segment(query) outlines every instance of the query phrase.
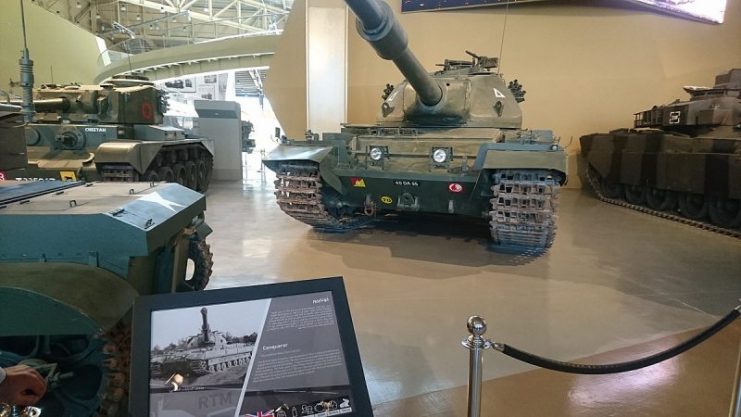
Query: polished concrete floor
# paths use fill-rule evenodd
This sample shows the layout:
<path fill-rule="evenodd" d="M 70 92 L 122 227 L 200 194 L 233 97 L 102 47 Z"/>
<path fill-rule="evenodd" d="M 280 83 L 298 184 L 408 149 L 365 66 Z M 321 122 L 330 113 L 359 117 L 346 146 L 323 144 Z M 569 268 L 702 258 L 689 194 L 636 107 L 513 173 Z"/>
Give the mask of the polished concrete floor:
<path fill-rule="evenodd" d="M 208 192 L 207 221 L 215 231 L 209 238 L 214 254 L 214 271 L 209 289 L 344 275 L 372 404 L 376 405 L 466 385 L 468 352 L 461 347 L 467 317 L 476 313 L 488 320 L 488 337 L 547 357 L 570 360 L 624 348 L 711 324 L 738 304 L 741 293 L 741 241 L 605 204 L 576 189 L 562 192 L 558 235 L 551 251 L 539 257 L 494 253 L 488 246 L 488 230 L 485 222 L 435 217 L 414 218 L 401 215 L 368 229 L 344 234 L 319 233 L 283 214 L 275 205 L 271 172 L 259 173 L 259 161 L 251 156 L 245 171 L 245 181 L 215 182 Z M 488 352 L 483 377 L 488 380 L 532 370 L 531 366 Z"/>

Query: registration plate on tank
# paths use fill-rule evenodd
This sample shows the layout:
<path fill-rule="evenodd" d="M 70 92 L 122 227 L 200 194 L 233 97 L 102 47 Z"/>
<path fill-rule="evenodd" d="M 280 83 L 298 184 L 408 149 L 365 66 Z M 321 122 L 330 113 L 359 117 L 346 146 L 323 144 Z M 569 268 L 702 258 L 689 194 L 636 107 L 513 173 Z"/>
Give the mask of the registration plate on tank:
<path fill-rule="evenodd" d="M 420 186 L 418 181 L 406 180 L 394 180 L 394 185 L 403 186 L 409 186 L 416 187 Z"/>

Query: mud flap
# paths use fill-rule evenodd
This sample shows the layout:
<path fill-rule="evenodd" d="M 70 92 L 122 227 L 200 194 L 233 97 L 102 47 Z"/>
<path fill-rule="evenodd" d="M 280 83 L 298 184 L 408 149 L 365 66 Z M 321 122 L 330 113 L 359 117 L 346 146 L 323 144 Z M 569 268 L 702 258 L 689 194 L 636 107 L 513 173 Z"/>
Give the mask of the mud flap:
<path fill-rule="evenodd" d="M 112 329 L 121 318 L 125 316 L 133 304 L 137 292 L 124 280 L 105 270 L 87 265 L 67 263 L 40 263 L 3 264 L 3 273 L 0 277 L 0 317 L 4 318 L 0 335 L 79 334 L 92 334 Z"/>
<path fill-rule="evenodd" d="M 281 163 L 293 161 L 311 161 L 319 164 L 321 177 L 324 181 L 341 194 L 345 193 L 344 188 L 340 179 L 333 171 L 333 165 L 331 159 L 326 157 L 332 152 L 333 147 L 319 147 L 297 146 L 285 145 L 277 148 L 263 159 L 263 163 L 271 170 L 276 171 Z"/>

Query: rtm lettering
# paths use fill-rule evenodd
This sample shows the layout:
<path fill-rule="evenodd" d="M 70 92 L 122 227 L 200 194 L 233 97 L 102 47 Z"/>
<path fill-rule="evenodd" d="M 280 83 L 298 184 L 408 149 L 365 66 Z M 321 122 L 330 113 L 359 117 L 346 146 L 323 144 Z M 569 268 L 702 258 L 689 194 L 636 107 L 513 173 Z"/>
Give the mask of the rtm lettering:
<path fill-rule="evenodd" d="M 199 398 L 199 409 L 206 409 L 216 407 L 220 407 L 236 405 L 236 402 L 232 392 L 227 392 L 225 393 L 215 393 L 204 395 Z"/>

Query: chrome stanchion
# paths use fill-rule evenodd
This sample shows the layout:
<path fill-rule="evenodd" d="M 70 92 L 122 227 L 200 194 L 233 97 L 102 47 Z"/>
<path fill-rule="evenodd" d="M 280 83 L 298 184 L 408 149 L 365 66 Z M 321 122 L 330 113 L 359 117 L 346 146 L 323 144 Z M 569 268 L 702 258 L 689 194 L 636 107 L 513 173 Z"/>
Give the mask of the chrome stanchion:
<path fill-rule="evenodd" d="M 481 399 L 482 369 L 483 363 L 482 356 L 483 350 L 491 348 L 491 342 L 482 337 L 486 330 L 486 322 L 481 316 L 470 316 L 467 322 L 467 327 L 470 334 L 467 338 L 462 341 L 462 345 L 468 349 L 470 353 L 469 360 L 468 402 L 468 417 L 479 417 L 481 413 Z"/>
<path fill-rule="evenodd" d="M 735 376 L 734 387 L 732 395 L 731 407 L 729 413 L 729 417 L 741 417 L 741 344 L 739 344 L 739 352 Z"/>

